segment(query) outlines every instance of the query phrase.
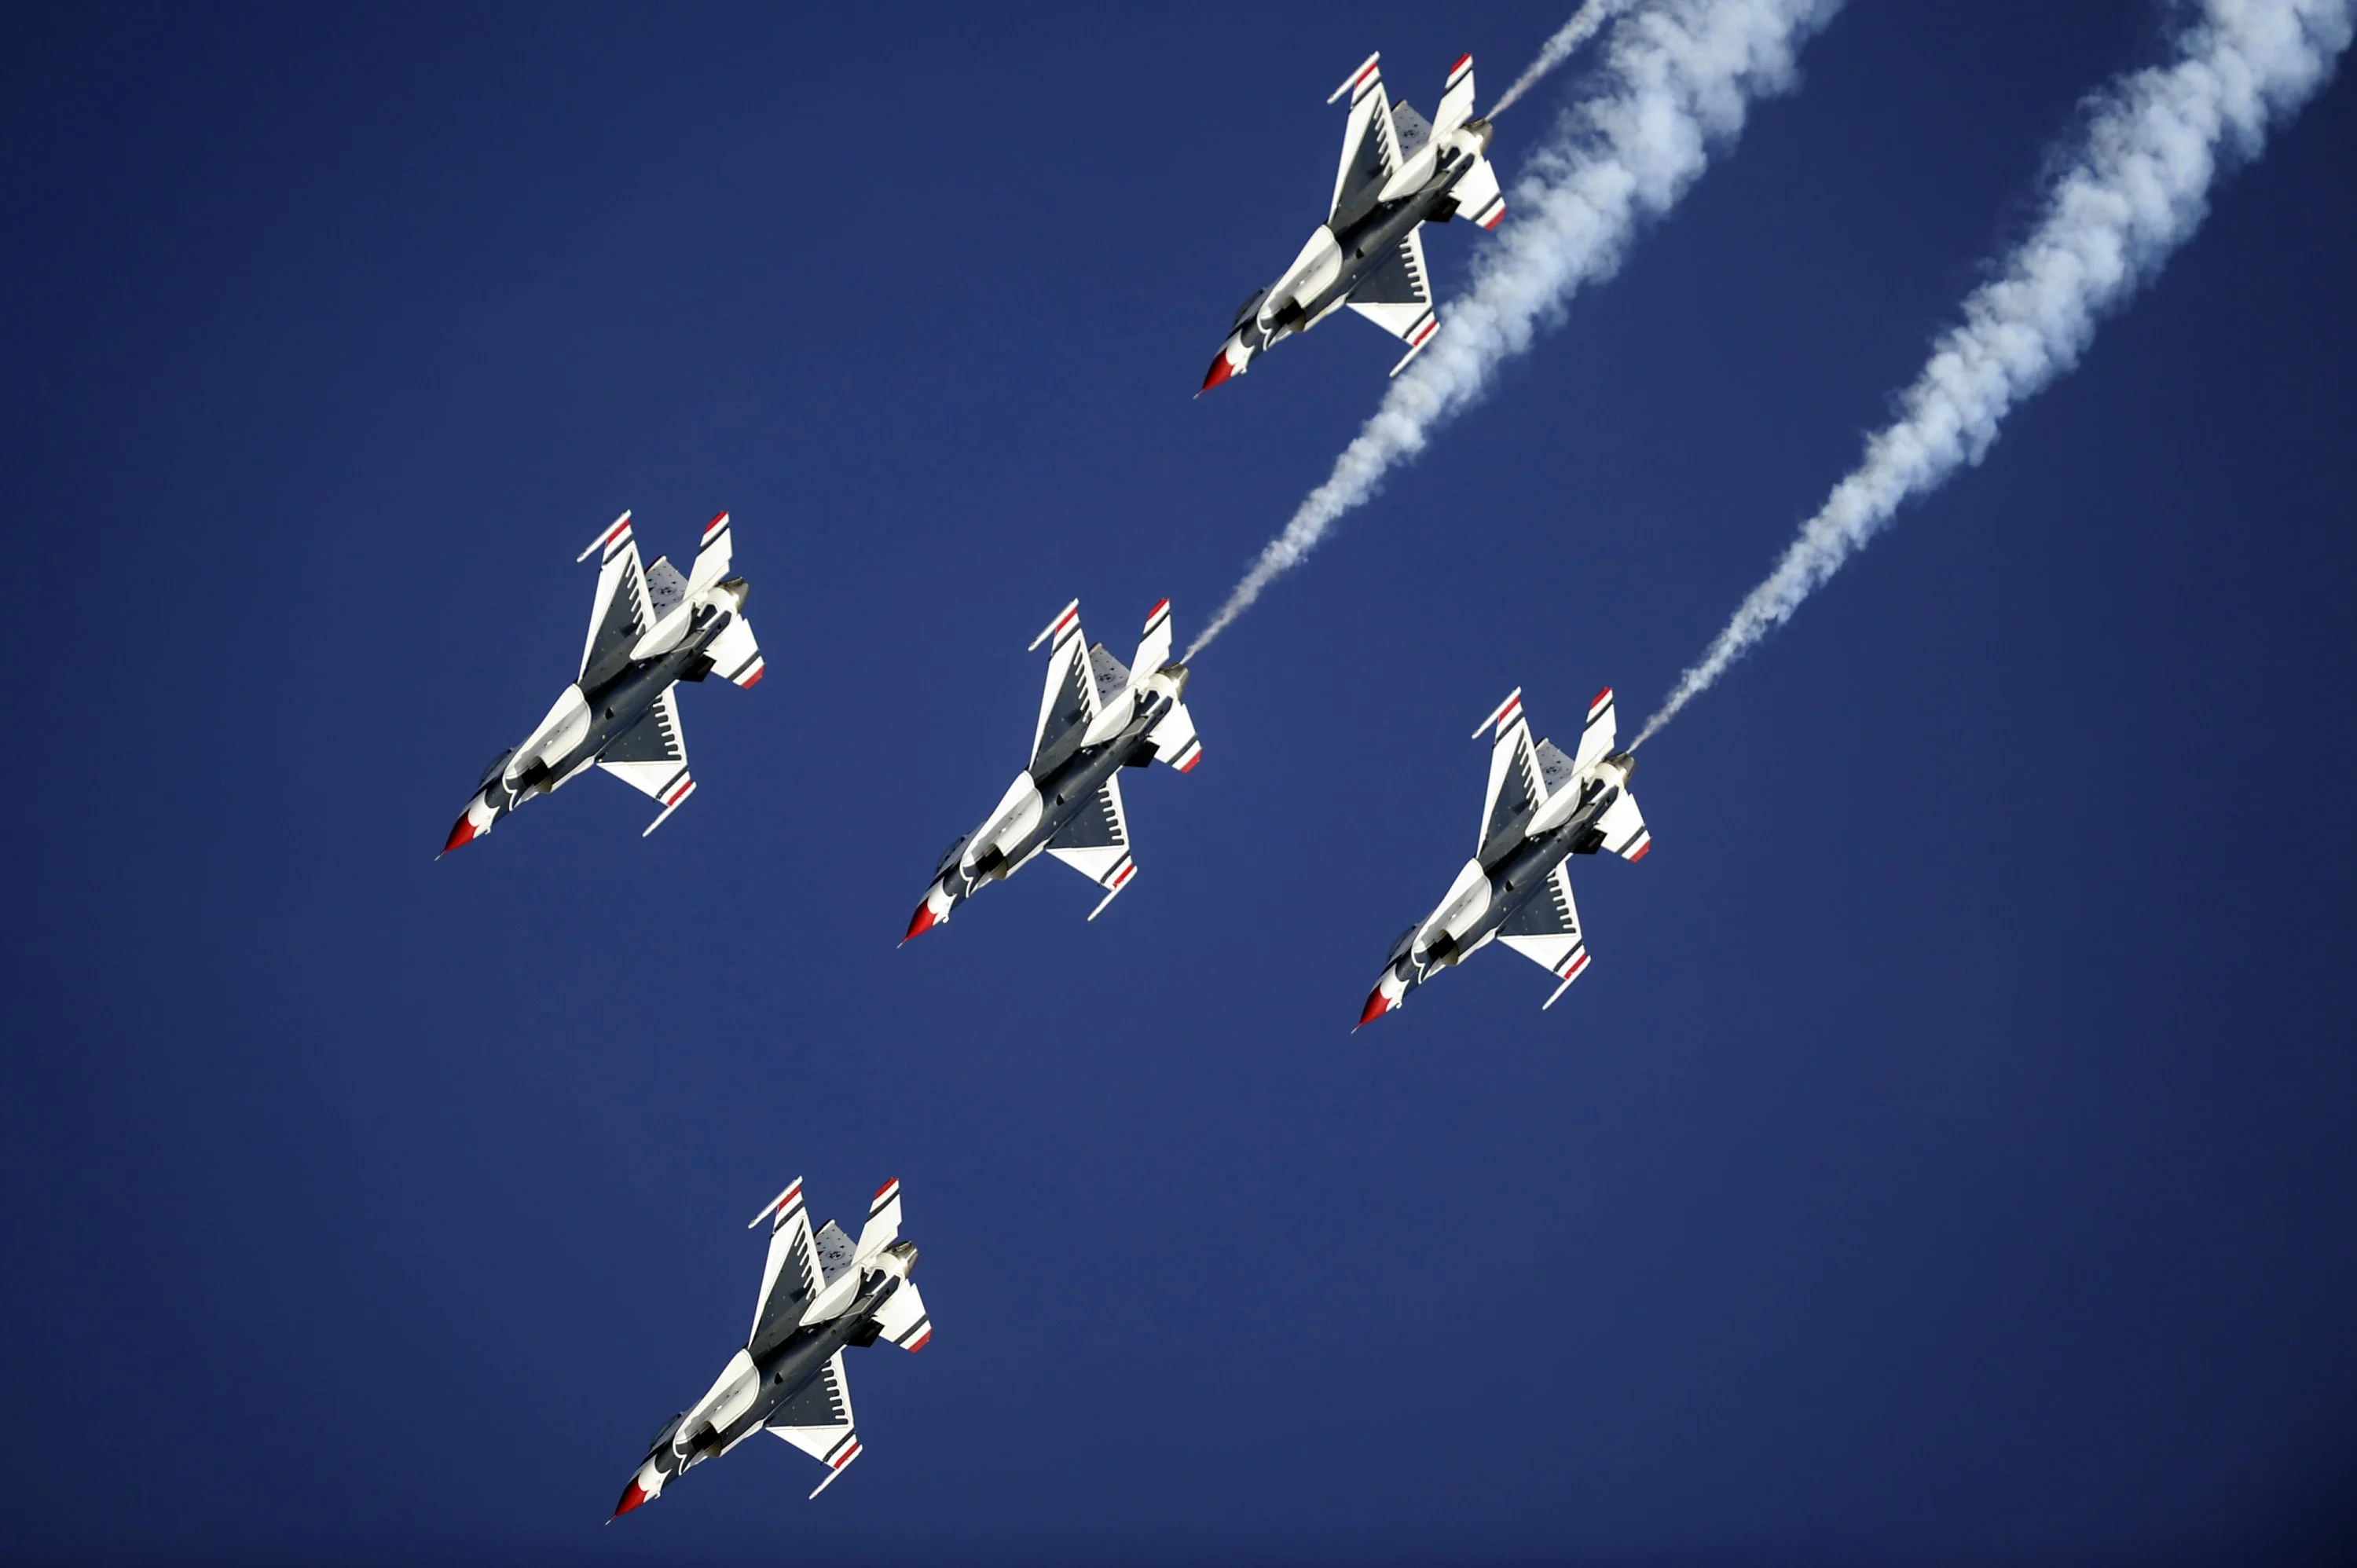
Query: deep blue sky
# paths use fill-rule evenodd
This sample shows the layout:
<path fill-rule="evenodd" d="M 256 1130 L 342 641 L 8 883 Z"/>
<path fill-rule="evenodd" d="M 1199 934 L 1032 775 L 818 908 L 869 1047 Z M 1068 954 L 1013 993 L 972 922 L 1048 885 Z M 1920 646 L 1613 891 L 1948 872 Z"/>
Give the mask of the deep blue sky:
<path fill-rule="evenodd" d="M 1848 464 L 1983 267 L 2028 221 L 2045 151 L 2084 91 L 2161 47 L 2147 4 L 1938 5 L 1858 3 L 1631 263 L 1196 667 L 1203 766 L 1131 780 L 1139 880 L 1092 926 L 1083 882 L 1042 862 L 904 951 L 893 945 L 943 843 L 978 820 L 1024 759 L 1040 669 L 1023 644 L 1071 596 L 1116 650 L 1165 594 L 1187 638 L 1377 401 L 1395 346 L 1347 318 L 1191 403 L 1234 303 L 1285 263 L 1320 212 L 1340 126 L 1323 94 L 1372 47 L 1420 105 L 1468 48 L 1494 94 L 1564 10 L 884 10 L 16 8 L 0 29 L 1 466 L 20 590 L 10 638 L 16 708 L 0 1321 L 11 1558 L 28 1561 L 1549 1560 L 1609 1563 L 2335 1561 L 2357 1538 L 2357 1014 L 2351 708 L 2357 500 L 2357 95 L 2332 89 L 2219 196 L 2210 225 L 2066 380 L 1645 753 L 1651 858 L 1576 868 L 1595 965 L 1552 1013 L 1535 968 L 1486 954 L 1356 1037 L 1348 1030 L 1393 935 L 1428 908 L 1473 844 L 1484 757 L 1465 733 L 1513 684 L 1558 737 L 1608 682 L 1640 719 Z M 436 865 L 483 758 L 522 735 L 573 671 L 594 575 L 572 555 L 626 506 L 651 557 L 729 508 L 770 678 L 686 695 L 698 796 L 647 842 L 641 797 L 588 779 Z M 608 1531 L 601 1521 L 657 1423 L 702 1390 L 749 1323 L 762 1247 L 744 1219 L 798 1173 L 823 1218 L 899 1176 L 936 1339 L 851 1363 L 868 1455 L 815 1505 L 815 1467 L 780 1444 L 750 1445 Z M 1500 125 L 1508 177 L 1577 71 Z M 1444 286 L 1484 238 L 1458 224 L 1431 237 Z"/>

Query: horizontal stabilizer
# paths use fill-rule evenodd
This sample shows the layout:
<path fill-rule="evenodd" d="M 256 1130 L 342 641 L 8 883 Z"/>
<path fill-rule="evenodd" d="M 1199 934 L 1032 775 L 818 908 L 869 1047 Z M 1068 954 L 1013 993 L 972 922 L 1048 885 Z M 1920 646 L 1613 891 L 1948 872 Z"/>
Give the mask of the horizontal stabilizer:
<path fill-rule="evenodd" d="M 759 646 L 748 621 L 740 612 L 736 614 L 705 650 L 713 660 L 713 669 L 726 679 L 748 691 L 759 683 L 766 671 Z"/>
<path fill-rule="evenodd" d="M 1146 736 L 1155 748 L 1157 759 L 1168 763 L 1181 772 L 1189 772 L 1200 758 L 1202 748 L 1189 707 L 1182 702 L 1174 704 Z"/>
<path fill-rule="evenodd" d="M 880 1330 L 879 1337 L 912 1353 L 922 1349 L 931 1337 L 931 1326 L 920 1294 L 912 1280 L 904 1277 L 899 1286 L 876 1312 L 875 1320 Z"/>
<path fill-rule="evenodd" d="M 1632 863 L 1641 861 L 1650 850 L 1650 832 L 1633 796 L 1624 789 L 1597 821 L 1596 826 L 1604 835 L 1604 848 Z"/>
<path fill-rule="evenodd" d="M 1506 206 L 1493 166 L 1487 157 L 1481 157 L 1450 189 L 1449 196 L 1458 205 L 1457 212 L 1484 230 L 1494 231 L 1505 214 Z"/>

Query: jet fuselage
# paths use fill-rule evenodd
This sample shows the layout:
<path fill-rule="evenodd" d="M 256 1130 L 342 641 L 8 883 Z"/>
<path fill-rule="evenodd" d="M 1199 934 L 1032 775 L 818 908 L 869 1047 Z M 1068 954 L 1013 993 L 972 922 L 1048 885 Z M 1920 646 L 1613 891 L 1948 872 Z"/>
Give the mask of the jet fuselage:
<path fill-rule="evenodd" d="M 660 1432 L 633 1484 L 649 1496 L 657 1495 L 671 1479 L 763 1429 L 770 1418 L 816 1379 L 833 1356 L 847 1344 L 869 1342 L 860 1336 L 873 1325 L 877 1310 L 901 1287 L 905 1273 L 882 1272 L 838 1317 L 803 1327 L 773 1349 L 757 1358 L 747 1354 L 759 1386 L 752 1400 L 717 1428 L 702 1420 L 684 1432 L 686 1412 Z"/>
<path fill-rule="evenodd" d="M 647 717 L 663 693 L 680 680 L 701 680 L 711 669 L 705 651 L 742 611 L 746 585 L 739 579 L 720 587 L 733 591 L 734 612 L 723 601 L 698 609 L 680 641 L 665 651 L 634 660 L 622 652 L 587 668 L 534 734 L 496 761 L 459 823 L 473 826 L 467 838 L 484 832 L 534 795 L 547 793 L 596 763 L 615 742 Z M 520 751 L 536 752 L 520 767 L 515 765 Z"/>
<path fill-rule="evenodd" d="M 1340 263 L 1334 277 L 1305 297 L 1293 285 L 1315 252 L 1323 252 L 1316 233 L 1302 256 L 1277 282 L 1247 303 L 1214 370 L 1223 362 L 1239 371 L 1281 338 L 1305 330 L 1347 300 L 1372 271 L 1390 263 L 1400 242 L 1418 225 L 1455 216 L 1454 189 L 1477 165 L 1491 136 L 1487 121 L 1473 121 L 1456 135 L 1470 137 L 1470 145 L 1453 145 L 1442 153 L 1431 176 L 1417 189 L 1389 200 L 1376 199 L 1363 209 L 1338 210 L 1321 229 L 1331 235 Z"/>
<path fill-rule="evenodd" d="M 1387 975 L 1398 983 L 1401 996 L 1490 941 L 1534 899 L 1546 895 L 1552 872 L 1571 854 L 1594 853 L 1604 843 L 1596 822 L 1627 787 L 1627 772 L 1617 765 L 1626 759 L 1611 757 L 1580 781 L 1580 792 L 1567 817 L 1517 838 L 1496 860 L 1480 864 L 1488 887 L 1486 906 L 1469 922 L 1447 918 L 1465 896 L 1455 891 L 1425 922 L 1403 935 L 1394 950 Z M 1532 821 L 1544 822 L 1544 808 Z"/>
<path fill-rule="evenodd" d="M 1074 749 L 1059 758 L 1054 749 L 1043 755 L 1027 773 L 1038 792 L 1040 809 L 1033 826 L 1011 841 L 1003 838 L 970 859 L 963 854 L 976 834 L 960 841 L 945 858 L 927 904 L 947 903 L 934 911 L 940 919 L 991 880 L 1002 880 L 1039 853 L 1065 825 L 1084 811 L 1093 809 L 1098 790 L 1124 766 L 1147 766 L 1156 756 L 1146 737 L 1184 694 L 1185 666 L 1172 665 L 1142 686 L 1133 699 L 1135 707 L 1131 719 L 1109 740 Z M 977 833 L 987 832 L 994 822 L 985 822 Z"/>

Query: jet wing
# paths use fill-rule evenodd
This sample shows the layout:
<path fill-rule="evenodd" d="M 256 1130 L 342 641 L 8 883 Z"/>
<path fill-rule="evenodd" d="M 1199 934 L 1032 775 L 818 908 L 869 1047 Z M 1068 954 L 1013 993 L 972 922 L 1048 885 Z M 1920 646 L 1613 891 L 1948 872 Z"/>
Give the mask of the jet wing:
<path fill-rule="evenodd" d="M 1559 862 L 1551 873 L 1546 885 L 1501 928 L 1498 940 L 1546 969 L 1562 983 L 1542 1009 L 1548 1007 L 1587 967 L 1588 960 L 1572 892 L 1567 863 Z"/>
<path fill-rule="evenodd" d="M 1486 866 L 1513 843 L 1545 794 L 1535 750 L 1517 689 L 1491 721 L 1496 727 L 1477 858 Z"/>
<path fill-rule="evenodd" d="M 848 1394 L 843 1352 L 838 1349 L 815 1378 L 768 1419 L 765 1428 L 828 1466 L 830 1474 L 811 1495 L 814 1499 L 862 1450 Z"/>
<path fill-rule="evenodd" d="M 647 581 L 630 524 L 630 513 L 627 512 L 577 559 L 586 560 L 591 553 L 602 552 L 601 569 L 578 677 L 584 685 L 593 685 L 619 669 L 629 650 L 653 622 L 652 607 Z"/>
<path fill-rule="evenodd" d="M 1125 809 L 1117 775 L 1107 779 L 1092 799 L 1049 838 L 1046 852 L 1107 888 L 1106 895 L 1088 918 L 1092 919 L 1128 883 L 1136 868 L 1130 855 Z"/>
<path fill-rule="evenodd" d="M 747 1348 L 757 1360 L 793 1336 L 807 1307 L 822 1285 L 815 1245 L 799 1177 L 767 1213 L 773 1229 L 757 1313 Z"/>
<path fill-rule="evenodd" d="M 1410 351 L 1391 372 L 1395 376 L 1430 339 L 1437 328 L 1422 245 L 1420 227 L 1410 231 L 1384 262 L 1367 274 L 1349 295 L 1348 306 L 1408 344 Z"/>
<path fill-rule="evenodd" d="M 1081 737 L 1099 714 L 1099 693 L 1075 599 L 1031 646 L 1053 639 L 1037 725 L 1030 770 L 1034 778 L 1043 777 L 1076 751 Z"/>
<path fill-rule="evenodd" d="M 651 711 L 607 748 L 597 763 L 599 768 L 661 803 L 662 810 L 641 835 L 651 834 L 695 789 L 685 754 L 675 688 L 665 689 Z"/>
<path fill-rule="evenodd" d="M 1371 56 L 1355 76 L 1333 95 L 1338 98 L 1346 91 L 1351 97 L 1341 155 L 1328 225 L 1338 232 L 1372 209 L 1377 194 L 1403 162 L 1397 129 L 1380 73 L 1379 56 Z"/>

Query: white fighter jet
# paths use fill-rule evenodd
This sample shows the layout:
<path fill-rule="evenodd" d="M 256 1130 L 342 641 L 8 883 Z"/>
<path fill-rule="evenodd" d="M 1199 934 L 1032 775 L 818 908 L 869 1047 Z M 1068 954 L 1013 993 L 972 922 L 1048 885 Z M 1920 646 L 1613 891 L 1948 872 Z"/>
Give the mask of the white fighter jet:
<path fill-rule="evenodd" d="M 1431 339 L 1438 326 L 1422 246 L 1421 226 L 1462 215 L 1480 229 L 1494 230 L 1506 208 L 1493 167 L 1485 156 L 1492 135 L 1490 121 L 1475 117 L 1472 59 L 1467 54 L 1453 66 L 1431 122 L 1404 101 L 1388 101 L 1374 54 L 1329 100 L 1351 97 L 1343 148 L 1328 218 L 1277 281 L 1246 301 L 1203 381 L 1204 392 L 1247 370 L 1256 357 L 1284 337 L 1304 332 L 1345 305 L 1406 343 L 1408 350 L 1390 372 L 1396 377 Z"/>
<path fill-rule="evenodd" d="M 919 1254 L 913 1244 L 897 1240 L 902 1202 L 897 1179 L 879 1188 L 856 1244 L 831 1220 L 813 1233 L 798 1179 L 752 1219 L 749 1229 L 768 1219 L 772 1231 L 760 1295 L 748 1343 L 732 1356 L 706 1394 L 660 1428 L 611 1517 L 618 1518 L 658 1496 L 681 1474 L 760 1432 L 769 1431 L 824 1465 L 829 1472 L 810 1497 L 822 1493 L 863 1450 L 847 1391 L 843 1350 L 884 1339 L 911 1352 L 922 1350 L 932 1330 L 921 1296 L 909 1276 Z"/>
<path fill-rule="evenodd" d="M 1127 666 L 1084 634 L 1075 599 L 1030 644 L 1051 643 L 1031 759 L 980 828 L 952 843 L 937 862 L 936 875 L 906 929 L 904 943 L 940 924 L 980 888 L 1011 875 L 1044 850 L 1105 889 L 1091 920 L 1130 884 L 1135 871 L 1119 777 L 1124 767 L 1145 768 L 1158 759 L 1184 773 L 1193 769 L 1203 751 L 1184 697 L 1189 671 L 1172 659 L 1173 629 L 1167 598 L 1150 610 L 1134 661 Z"/>
<path fill-rule="evenodd" d="M 1432 915 L 1399 937 L 1361 1013 L 1361 1026 L 1399 1007 L 1409 991 L 1495 940 L 1541 965 L 1560 982 L 1542 1009 L 1552 1005 L 1589 964 L 1568 874 L 1568 857 L 1605 849 L 1634 864 L 1650 853 L 1651 836 L 1629 786 L 1634 757 L 1613 750 L 1616 730 L 1612 692 L 1606 688 L 1592 702 L 1576 754 L 1567 756 L 1545 739 L 1534 744 L 1518 687 L 1473 735 L 1495 728 L 1482 829 L 1477 849 Z"/>
<path fill-rule="evenodd" d="M 445 854 L 484 835 L 521 804 L 597 767 L 653 799 L 662 808 L 641 835 L 653 832 L 694 791 L 681 726 L 676 682 L 702 681 L 713 672 L 747 690 L 759 683 L 766 667 L 744 608 L 749 590 L 745 578 L 728 576 L 732 553 L 730 516 L 722 512 L 706 524 L 689 573 L 683 576 L 663 557 L 643 569 L 627 510 L 576 558 L 601 555 L 600 572 L 578 674 L 525 740 L 491 759 L 470 802 L 447 837 Z"/>

